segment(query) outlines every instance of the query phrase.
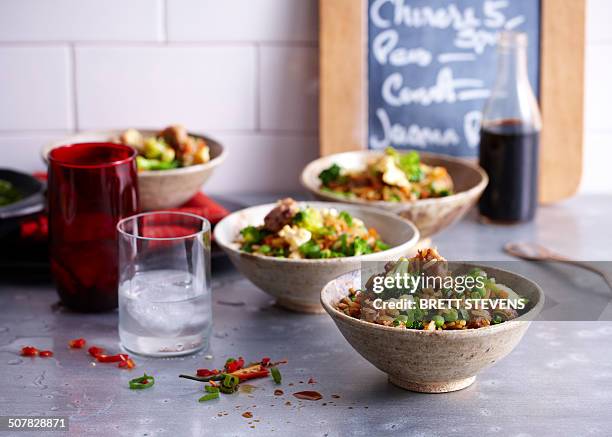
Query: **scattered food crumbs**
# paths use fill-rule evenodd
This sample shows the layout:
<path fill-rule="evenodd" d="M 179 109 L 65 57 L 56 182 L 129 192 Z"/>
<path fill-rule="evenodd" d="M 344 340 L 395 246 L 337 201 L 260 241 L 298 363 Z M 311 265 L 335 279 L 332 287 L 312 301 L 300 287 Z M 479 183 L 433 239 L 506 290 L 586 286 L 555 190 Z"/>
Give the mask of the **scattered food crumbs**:
<path fill-rule="evenodd" d="M 283 390 L 277 389 L 273 391 L 275 396 L 280 396 L 284 394 Z"/>
<path fill-rule="evenodd" d="M 316 384 L 316 382 L 314 378 L 310 378 L 308 381 L 308 384 Z"/>
<path fill-rule="evenodd" d="M 250 384 L 240 384 L 239 387 L 240 392 L 249 393 L 249 394 L 253 392 L 256 388 L 254 385 Z"/>
<path fill-rule="evenodd" d="M 331 397 L 335 399 L 339 399 L 340 397 L 340 396 L 336 394 L 332 394 Z"/>
<path fill-rule="evenodd" d="M 322 399 L 322 395 L 318 392 L 314 391 L 300 391 L 302 392 L 297 392 L 293 394 L 293 396 L 299 399 L 308 400 L 314 401 Z"/>
<path fill-rule="evenodd" d="M 349 406 L 348 409 L 353 409 L 353 407 L 351 406 Z"/>
<path fill-rule="evenodd" d="M 245 302 L 241 301 L 226 301 L 218 300 L 217 303 L 221 305 L 234 306 L 244 306 L 245 304 Z"/>
<path fill-rule="evenodd" d="M 305 383 L 303 381 L 299 381 L 300 385 L 301 384 Z"/>
<path fill-rule="evenodd" d="M 254 419 L 253 422 L 260 422 L 260 420 L 258 419 Z"/>
<path fill-rule="evenodd" d="M 294 384 L 293 383 L 289 383 L 288 386 L 294 386 Z"/>
<path fill-rule="evenodd" d="M 322 403 L 323 406 L 326 406 L 328 404 L 326 403 Z"/>
<path fill-rule="evenodd" d="M 286 401 L 285 404 L 285 405 L 290 406 L 292 405 L 290 401 Z"/>
<path fill-rule="evenodd" d="M 243 413 L 242 412 L 242 416 L 246 418 L 252 418 L 253 416 L 253 414 L 251 412 L 247 411 Z"/>

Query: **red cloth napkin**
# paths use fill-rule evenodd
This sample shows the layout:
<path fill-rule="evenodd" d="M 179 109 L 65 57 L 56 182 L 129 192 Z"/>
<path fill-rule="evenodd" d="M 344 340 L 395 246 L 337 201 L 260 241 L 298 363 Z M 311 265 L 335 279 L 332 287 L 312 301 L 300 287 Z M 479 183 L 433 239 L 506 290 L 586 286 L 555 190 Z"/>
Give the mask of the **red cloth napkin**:
<path fill-rule="evenodd" d="M 206 218 L 213 226 L 223 218 L 230 212 L 203 193 L 199 192 L 181 207 L 170 209 L 172 211 L 188 212 Z M 41 213 L 39 215 L 25 219 L 20 224 L 20 235 L 23 240 L 36 241 L 46 240 L 48 236 L 48 223 L 46 213 Z M 35 173 L 33 176 L 41 180 L 46 180 L 46 173 Z"/>

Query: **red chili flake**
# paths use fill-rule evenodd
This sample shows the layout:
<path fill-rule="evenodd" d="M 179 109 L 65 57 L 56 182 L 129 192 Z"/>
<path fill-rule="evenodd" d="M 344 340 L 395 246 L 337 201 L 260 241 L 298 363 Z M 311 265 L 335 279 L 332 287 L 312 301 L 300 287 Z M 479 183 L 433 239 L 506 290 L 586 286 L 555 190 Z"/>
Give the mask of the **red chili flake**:
<path fill-rule="evenodd" d="M 237 360 L 227 361 L 225 367 L 225 371 L 228 373 L 232 373 L 240 369 L 244 366 L 244 359 L 240 356 Z"/>
<path fill-rule="evenodd" d="M 34 347 L 30 346 L 26 346 L 21 349 L 21 355 L 24 356 L 28 356 L 33 357 L 38 355 L 39 353 L 38 349 Z"/>
<path fill-rule="evenodd" d="M 96 347 L 97 346 L 93 346 L 89 348 L 88 351 L 90 355 L 96 358 L 100 355 L 101 355 L 106 351 L 102 348 Z"/>
<path fill-rule="evenodd" d="M 39 356 L 43 358 L 52 357 L 54 355 L 52 351 L 48 350 L 44 350 L 39 352 Z"/>
<path fill-rule="evenodd" d="M 203 368 L 205 369 L 197 369 L 197 373 L 196 371 L 197 376 L 204 377 L 206 377 L 218 374 L 219 372 L 220 374 L 219 370 L 215 369 L 213 369 L 211 370 Z"/>
<path fill-rule="evenodd" d="M 129 358 L 127 354 L 123 354 L 109 355 L 100 354 L 96 356 L 97 361 L 100 362 L 104 363 L 117 362 L 127 361 L 128 357 Z"/>
<path fill-rule="evenodd" d="M 129 358 L 127 359 L 119 362 L 118 365 L 119 368 L 124 368 L 131 369 L 135 367 L 135 364 L 133 360 Z"/>
<path fill-rule="evenodd" d="M 316 380 L 315 379 L 311 377 L 308 381 L 308 384 L 316 384 Z"/>
<path fill-rule="evenodd" d="M 270 363 L 270 358 L 268 357 L 263 357 L 261 361 L 261 365 L 265 367 L 266 366 Z"/>
<path fill-rule="evenodd" d="M 79 349 L 83 348 L 85 346 L 86 342 L 86 340 L 82 338 L 78 338 L 76 339 L 70 340 L 68 344 L 70 348 Z"/>

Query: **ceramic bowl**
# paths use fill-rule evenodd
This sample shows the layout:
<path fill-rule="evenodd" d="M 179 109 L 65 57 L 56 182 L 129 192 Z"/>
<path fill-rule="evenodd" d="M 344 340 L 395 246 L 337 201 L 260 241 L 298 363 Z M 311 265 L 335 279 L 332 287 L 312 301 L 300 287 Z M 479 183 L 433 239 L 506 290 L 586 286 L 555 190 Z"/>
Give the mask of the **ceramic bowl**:
<path fill-rule="evenodd" d="M 488 177 L 483 169 L 477 165 L 463 159 L 442 155 L 419 152 L 422 162 L 429 165 L 446 167 L 453 181 L 455 189 L 455 194 L 440 198 L 425 199 L 407 202 L 368 201 L 360 199 L 346 199 L 320 189 L 319 173 L 335 163 L 346 169 L 356 170 L 365 168 L 368 161 L 380 155 L 384 152 L 363 150 L 336 154 L 320 158 L 308 164 L 304 169 L 301 175 L 301 184 L 320 200 L 339 201 L 355 204 L 368 205 L 396 213 L 412 221 L 418 228 L 423 239 L 435 234 L 446 228 L 461 218 L 477 201 L 488 183 Z"/>
<path fill-rule="evenodd" d="M 205 139 L 210 148 L 210 161 L 206 163 L 168 170 L 154 171 L 138 171 L 139 196 L 141 209 L 147 211 L 174 208 L 180 206 L 195 195 L 212 174 L 215 169 L 225 160 L 227 154 L 222 145 L 216 141 L 206 136 L 189 133 L 193 136 Z M 123 130 L 83 132 L 50 143 L 42 149 L 42 156 L 46 163 L 49 151 L 56 147 L 70 144 L 86 142 L 106 142 L 120 135 Z M 138 129 L 145 137 L 157 135 L 157 130 Z"/>
<path fill-rule="evenodd" d="M 541 310 L 544 300 L 543 292 L 539 286 L 525 277 L 504 270 L 482 266 L 478 266 L 494 277 L 497 282 L 507 285 L 520 295 L 529 299 L 529 311 L 517 319 L 483 328 L 462 330 L 430 331 L 394 328 L 368 322 L 353 318 L 336 309 L 335 305 L 348 294 L 349 287 L 360 288 L 360 271 L 349 272 L 329 282 L 321 291 L 321 302 L 349 344 L 369 362 L 387 374 L 390 382 L 402 388 L 417 392 L 438 393 L 460 390 L 472 384 L 478 372 L 492 365 L 510 353 L 523 337 L 530 323 Z M 466 263 L 465 267 L 477 267 Z"/>
<path fill-rule="evenodd" d="M 388 250 L 361 256 L 327 259 L 294 259 L 267 257 L 240 251 L 236 241 L 242 228 L 248 225 L 262 225 L 266 214 L 275 207 L 274 203 L 252 207 L 231 214 L 215 225 L 214 238 L 217 244 L 225 251 L 236 268 L 258 287 L 275 298 L 280 306 L 294 311 L 314 313 L 324 312 L 320 302 L 320 290 L 328 281 L 342 274 L 359 268 L 362 261 L 394 260 L 402 256 L 411 254 L 411 250 L 419 239 L 419 234 L 414 224 L 393 214 L 361 206 L 314 201 L 312 202 L 299 202 L 300 206 L 308 205 L 317 208 L 335 208 L 340 211 L 344 210 L 363 221 L 369 227 L 374 227 L 380 233 L 382 240 L 392 247 Z"/>

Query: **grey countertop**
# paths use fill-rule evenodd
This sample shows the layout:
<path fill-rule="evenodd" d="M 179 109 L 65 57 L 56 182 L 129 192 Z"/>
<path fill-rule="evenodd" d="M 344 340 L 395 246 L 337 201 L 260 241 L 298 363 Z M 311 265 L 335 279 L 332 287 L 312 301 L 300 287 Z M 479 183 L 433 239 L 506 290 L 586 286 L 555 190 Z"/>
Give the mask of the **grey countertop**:
<path fill-rule="evenodd" d="M 49 283 L 25 279 L 0 282 L 0 415 L 69 416 L 71 435 L 182 436 L 217 435 L 517 435 L 612 435 L 612 322 L 534 322 L 518 347 L 505 359 L 479 374 L 475 384 L 458 392 L 434 395 L 411 393 L 388 384 L 385 375 L 352 350 L 327 315 L 300 315 L 276 308 L 270 298 L 226 265 L 216 265 L 213 274 L 214 325 L 211 350 L 191 356 L 171 359 L 136 358 L 138 368 L 129 373 L 110 365 L 94 365 L 85 352 L 66 348 L 69 339 L 79 337 L 111 350 L 118 350 L 117 312 L 87 316 L 58 309 L 56 292 Z M 433 244 L 449 259 L 494 261 L 508 259 L 500 250 L 506 241 L 531 240 L 580 259 L 610 261 L 612 196 L 579 197 L 558 205 L 541 208 L 535 222 L 511 227 L 485 226 L 478 223 L 475 212 L 450 229 L 435 237 Z M 177 378 L 178 373 L 193 373 L 197 367 L 221 367 L 227 357 L 240 355 L 253 360 L 266 356 L 290 360 L 282 369 L 284 396 L 275 396 L 271 380 L 255 380 L 252 392 L 243 392 L 201 405 L 197 400 L 202 394 L 202 384 Z M 17 353 L 26 343 L 56 351 L 53 359 L 23 359 Z M 128 390 L 127 381 L 145 371 L 156 376 L 154 388 L 138 392 Z M 319 391 L 324 397 L 319 401 L 299 401 L 291 393 L 309 389 Z M 235 199 L 247 204 L 270 200 L 269 196 L 241 196 Z M 251 420 L 241 416 L 246 410 L 254 414 Z"/>

